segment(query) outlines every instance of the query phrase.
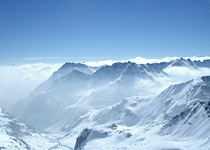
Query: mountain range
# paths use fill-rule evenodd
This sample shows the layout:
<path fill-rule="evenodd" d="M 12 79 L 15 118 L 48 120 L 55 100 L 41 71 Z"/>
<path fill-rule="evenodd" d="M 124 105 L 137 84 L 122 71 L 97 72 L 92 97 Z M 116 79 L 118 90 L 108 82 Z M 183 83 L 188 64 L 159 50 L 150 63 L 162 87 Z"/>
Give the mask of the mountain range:
<path fill-rule="evenodd" d="M 0 119 L 11 118 L 3 125 L 4 134 L 5 138 L 13 139 L 13 149 L 29 149 L 37 146 L 38 142 L 34 146 L 31 141 L 43 139 L 46 143 L 45 149 L 73 149 L 77 150 L 86 149 L 129 149 L 156 150 L 163 149 L 198 150 L 196 149 L 206 150 L 210 149 L 210 127 L 208 126 L 210 119 L 210 60 L 196 61 L 181 58 L 168 62 L 145 64 L 138 64 L 131 62 L 118 62 L 111 65 L 107 65 L 98 67 L 93 67 L 80 63 L 66 63 L 60 68 L 49 78 L 35 89 L 28 97 L 15 104 L 9 112 L 18 119 L 14 119 L 11 115 L 2 110 L 2 114 Z M 187 69 L 193 71 L 202 73 L 190 75 L 183 72 Z M 7 131 L 16 130 L 17 136 Z M 15 121 L 16 125 L 11 127 L 10 123 Z M 183 78 L 177 76 L 178 72 Z M 35 129 L 30 129 L 28 125 L 33 127 Z M 204 69 L 206 72 L 200 72 Z M 7 148 L 7 145 L 2 148 Z"/>

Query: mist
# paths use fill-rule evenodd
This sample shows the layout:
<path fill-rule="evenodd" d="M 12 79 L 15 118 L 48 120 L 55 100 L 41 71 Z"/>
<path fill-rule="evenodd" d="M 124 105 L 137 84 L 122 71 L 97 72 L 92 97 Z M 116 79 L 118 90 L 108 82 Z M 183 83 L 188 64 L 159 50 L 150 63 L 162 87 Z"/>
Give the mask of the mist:
<path fill-rule="evenodd" d="M 38 63 L 36 64 L 26 64 L 22 65 L 4 66 L 0 66 L 0 104 L 3 108 L 8 109 L 11 105 L 24 98 L 28 96 L 30 92 L 34 90 L 40 83 L 44 81 L 55 71 L 62 65 L 60 64 L 50 64 Z"/>

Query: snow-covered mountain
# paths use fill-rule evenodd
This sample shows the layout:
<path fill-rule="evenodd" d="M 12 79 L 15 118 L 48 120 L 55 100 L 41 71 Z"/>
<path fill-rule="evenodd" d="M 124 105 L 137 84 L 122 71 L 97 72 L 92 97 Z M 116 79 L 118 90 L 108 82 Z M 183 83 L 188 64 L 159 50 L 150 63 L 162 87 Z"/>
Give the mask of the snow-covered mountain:
<path fill-rule="evenodd" d="M 38 129 L 52 133 L 61 132 L 56 139 L 60 145 L 64 145 L 69 148 L 73 146 L 75 150 L 86 149 L 140 149 L 146 150 L 169 149 L 204 149 L 202 150 L 210 149 L 210 145 L 208 144 L 210 128 L 205 124 L 209 124 L 210 77 L 205 75 L 210 75 L 210 60 L 200 61 L 180 58 L 169 62 L 165 62 L 148 64 L 138 64 L 131 62 L 120 62 L 95 68 L 79 63 L 66 63 L 47 80 L 38 87 L 25 99 L 16 104 L 11 111 L 11 113 L 26 123 Z M 189 144 L 193 142 L 198 142 L 194 145 Z"/>
<path fill-rule="evenodd" d="M 30 127 L 29 127 L 22 122 L 16 119 L 6 112 L 1 107 L 0 109 L 0 149 L 17 150 L 32 150 L 36 149 L 43 150 L 50 149 L 56 146 L 57 145 L 60 143 L 49 139 L 47 135 L 43 133 L 37 131 Z"/>
<path fill-rule="evenodd" d="M 160 95 L 161 99 L 165 99 L 164 106 L 164 119 L 170 120 L 169 121 L 163 128 L 163 133 L 178 135 L 178 136 L 183 137 L 191 136 L 201 138 L 209 138 L 210 134 L 209 126 L 206 124 L 210 124 L 210 112 L 209 108 L 210 104 L 210 76 L 203 76 L 203 77 L 196 79 L 190 81 L 179 85 L 176 85 L 172 86 L 165 91 Z"/>
<path fill-rule="evenodd" d="M 208 125 L 210 122 L 210 76 L 205 76 L 184 83 L 173 85 L 168 88 L 155 98 L 143 99 L 136 97 L 131 97 L 113 105 L 100 110 L 92 110 L 79 118 L 74 124 L 70 124 L 64 128 L 64 131 L 68 133 L 60 140 L 67 145 L 66 141 L 75 141 L 70 144 L 71 145 L 75 144 L 75 150 L 80 150 L 81 148 L 90 149 L 141 149 L 146 150 L 150 149 L 154 150 L 161 149 L 178 149 L 195 150 L 197 149 L 206 150 L 210 149 L 209 139 L 210 137 L 210 128 Z"/>
<path fill-rule="evenodd" d="M 134 96 L 154 96 L 166 88 L 158 79 L 163 76 L 166 77 L 168 76 L 167 72 L 164 72 L 164 69 L 173 67 L 174 66 L 178 66 L 195 68 L 199 68 L 203 65 L 207 68 L 210 61 L 208 60 L 201 62 L 182 59 L 178 59 L 171 62 L 148 64 L 138 64 L 130 62 L 120 63 L 115 63 L 110 66 L 104 66 L 95 70 L 92 68 L 80 63 L 66 63 L 47 80 L 38 87 L 37 87 L 35 91 L 31 93 L 29 97 L 19 102 L 11 112 L 16 116 L 25 122 L 39 129 L 52 129 L 49 127 L 52 127 L 59 130 L 70 122 L 74 122 L 78 117 L 92 109 L 100 109 L 116 103 L 127 97 Z M 152 86 L 154 90 L 150 90 Z"/>
<path fill-rule="evenodd" d="M 58 127 L 61 127 L 76 119 L 77 117 L 86 112 L 91 108 L 102 108 L 109 105 L 113 104 L 118 101 L 125 97 L 135 95 L 138 91 L 137 79 L 141 78 L 148 79 L 152 79 L 152 78 L 147 68 L 141 66 L 134 63 L 129 62 L 127 63 L 117 63 L 110 66 L 105 66 L 92 73 L 90 72 L 92 71 L 88 66 L 80 64 L 68 63 L 65 64 L 46 81 L 42 84 L 26 99 L 22 101 L 16 105 L 16 109 L 13 109 L 12 113 L 27 123 L 32 125 L 40 129 L 44 129 L 48 128 L 57 124 Z M 131 89 L 126 92 L 127 88 Z"/>

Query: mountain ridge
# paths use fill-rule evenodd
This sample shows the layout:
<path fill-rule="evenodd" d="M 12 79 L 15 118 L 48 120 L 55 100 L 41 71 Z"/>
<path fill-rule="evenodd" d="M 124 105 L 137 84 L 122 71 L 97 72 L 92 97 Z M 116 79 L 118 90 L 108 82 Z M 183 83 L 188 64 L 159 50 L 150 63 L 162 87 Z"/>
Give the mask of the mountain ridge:
<path fill-rule="evenodd" d="M 19 114 L 20 118 L 30 124 L 36 125 L 37 119 L 34 124 L 30 121 L 29 116 L 37 116 L 35 108 L 42 107 L 43 109 L 41 114 L 46 115 L 47 110 L 53 114 L 58 115 L 60 111 L 60 115 L 63 116 L 66 110 L 63 108 L 69 106 L 74 104 L 72 103 L 79 103 L 77 104 L 85 107 L 78 107 L 81 112 L 87 108 L 85 100 L 95 108 L 94 99 L 98 99 L 101 100 L 101 107 L 107 106 L 112 104 L 118 101 L 123 98 L 131 96 L 136 95 L 140 89 L 138 85 L 144 80 L 148 80 L 152 82 L 156 82 L 156 77 L 166 73 L 164 73 L 164 69 L 168 67 L 178 66 L 189 67 L 195 67 L 196 61 L 186 60 L 181 58 L 177 60 L 166 63 L 142 64 L 137 64 L 132 62 L 116 63 L 110 66 L 104 66 L 100 68 L 94 72 L 86 65 L 79 63 L 66 63 L 60 68 L 46 81 L 39 86 L 24 102 L 26 106 L 21 106 L 22 112 L 13 112 L 13 114 Z M 40 129 L 43 129 L 43 123 L 40 119 Z M 59 121 L 59 119 L 55 119 L 51 124 L 55 123 Z M 119 97 L 114 96 L 114 93 L 119 93 Z M 31 104 L 31 108 L 26 111 L 26 108 Z M 130 89 L 132 90 L 127 91 L 126 92 L 126 88 Z M 28 115 L 22 115 L 20 114 L 30 114 Z M 48 125 L 51 121 L 47 121 Z M 62 100 L 61 104 L 58 102 Z M 80 100 L 84 99 L 83 102 Z M 205 59 L 203 62 L 205 63 Z M 84 73 L 86 72 L 90 74 Z M 46 105 L 42 105 L 42 103 Z"/>

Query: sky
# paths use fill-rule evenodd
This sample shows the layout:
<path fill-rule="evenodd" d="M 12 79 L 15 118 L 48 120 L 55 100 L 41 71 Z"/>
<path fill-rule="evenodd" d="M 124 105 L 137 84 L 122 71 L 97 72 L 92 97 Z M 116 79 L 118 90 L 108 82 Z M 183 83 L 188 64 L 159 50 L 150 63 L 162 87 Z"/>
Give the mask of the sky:
<path fill-rule="evenodd" d="M 23 62 L 25 63 L 42 62 L 88 61 L 104 60 L 111 59 L 115 60 L 135 58 L 136 56 L 147 58 L 179 57 L 196 56 L 209 56 L 210 48 L 210 0 L 115 0 L 0 0 L 0 64 Z"/>

